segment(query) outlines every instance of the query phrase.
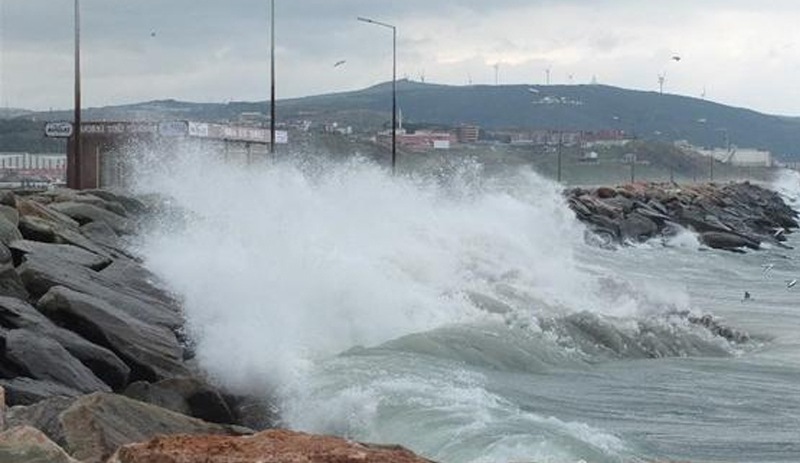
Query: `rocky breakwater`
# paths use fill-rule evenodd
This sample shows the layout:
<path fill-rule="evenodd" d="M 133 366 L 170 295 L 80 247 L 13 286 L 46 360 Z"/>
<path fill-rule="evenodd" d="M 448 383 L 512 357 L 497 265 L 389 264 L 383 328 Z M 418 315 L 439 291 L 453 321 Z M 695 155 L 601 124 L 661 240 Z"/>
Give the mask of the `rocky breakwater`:
<path fill-rule="evenodd" d="M 587 227 L 587 240 L 603 247 L 642 242 L 653 239 L 673 236 L 683 228 L 698 234 L 700 242 L 711 248 L 739 251 L 746 249 L 759 249 L 763 244 L 782 246 L 787 234 L 798 227 L 798 213 L 786 204 L 778 194 L 770 190 L 747 182 L 742 183 L 682 185 L 671 183 L 635 183 L 614 187 L 576 188 L 565 191 L 569 206 Z"/>
<path fill-rule="evenodd" d="M 138 200 L 103 190 L 83 191 L 59 190 L 25 194 L 0 190 L 0 432 L 0 459 L 2 463 L 33 462 L 178 461 L 424 461 L 401 449 L 374 448 L 340 440 L 289 432 L 251 435 L 273 423 L 271 406 L 253 398 L 232 395 L 214 386 L 192 362 L 190 345 L 182 334 L 181 305 L 131 251 L 128 241 L 155 211 Z M 223 449 L 243 449 L 234 459 L 225 459 Z M 195 450 L 205 445 L 222 460 Z M 300 458 L 305 447 L 314 451 L 314 458 Z M 188 435 L 202 435 L 198 440 L 186 440 Z M 168 435 L 181 436 L 175 440 L 164 440 Z M 281 459 L 281 451 L 293 456 Z"/>

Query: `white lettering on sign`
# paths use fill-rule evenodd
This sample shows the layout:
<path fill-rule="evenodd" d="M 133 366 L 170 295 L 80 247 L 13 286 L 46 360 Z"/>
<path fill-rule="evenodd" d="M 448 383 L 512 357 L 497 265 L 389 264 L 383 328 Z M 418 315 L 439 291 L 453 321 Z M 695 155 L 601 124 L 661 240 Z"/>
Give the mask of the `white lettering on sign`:
<path fill-rule="evenodd" d="M 50 122 L 45 125 L 45 134 L 47 137 L 62 138 L 66 138 L 71 136 L 73 132 L 73 127 L 72 123 L 68 122 Z"/>
<path fill-rule="evenodd" d="M 189 127 L 187 122 L 183 121 L 174 121 L 172 122 L 161 122 L 158 127 L 158 131 L 160 135 L 164 136 L 173 137 L 179 137 L 188 135 L 189 131 Z"/>
<path fill-rule="evenodd" d="M 203 137 L 209 137 L 209 126 L 207 123 L 203 123 L 189 122 L 188 125 L 188 132 L 190 136 Z"/>

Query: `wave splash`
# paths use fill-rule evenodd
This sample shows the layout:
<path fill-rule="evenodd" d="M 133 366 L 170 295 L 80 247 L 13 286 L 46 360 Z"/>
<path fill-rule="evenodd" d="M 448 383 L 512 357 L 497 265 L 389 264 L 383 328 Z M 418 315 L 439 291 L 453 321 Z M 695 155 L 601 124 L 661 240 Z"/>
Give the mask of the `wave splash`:
<path fill-rule="evenodd" d="M 577 349 L 589 352 L 601 341 L 614 344 L 634 318 L 689 310 L 688 296 L 659 288 L 627 285 L 605 268 L 592 267 L 580 258 L 590 251 L 583 243 L 583 230 L 566 205 L 558 185 L 527 171 L 495 179 L 483 176 L 479 165 L 466 161 L 447 174 L 394 176 L 363 158 L 335 163 L 299 156 L 283 161 L 246 166 L 222 162 L 211 152 L 181 152 L 165 164 L 143 163 L 138 193 L 154 193 L 167 199 L 171 212 L 144 237 L 140 248 L 149 265 L 184 299 L 187 327 L 200 365 L 227 388 L 244 393 L 279 392 L 284 420 L 292 427 L 383 441 L 414 442 L 416 447 L 460 462 L 475 458 L 486 445 L 498 446 L 493 455 L 572 455 L 561 450 L 577 445 L 586 446 L 578 455 L 617 454 L 624 445 L 615 437 L 576 423 L 520 412 L 499 396 L 487 391 L 483 379 L 461 380 L 473 374 L 452 366 L 453 360 L 463 365 L 465 358 L 430 355 L 413 340 L 430 336 L 444 350 L 458 346 L 440 336 L 449 328 L 501 322 L 500 338 L 516 328 L 540 337 L 550 343 L 514 345 L 479 360 L 492 366 L 505 365 L 511 352 L 537 351 L 521 359 L 532 364 L 575 360 L 569 353 Z M 446 421 L 430 433 L 430 443 L 404 428 L 423 418 L 426 399 L 447 413 L 426 418 L 447 420 L 454 400 L 465 424 L 451 427 Z M 538 443 L 501 437 L 515 419 L 521 428 L 533 426 L 544 434 Z M 440 448 L 456 431 L 475 445 L 469 458 L 458 453 L 464 442 L 450 449 Z M 680 356 L 682 347 L 654 345 L 653 352 Z M 479 339 L 468 328 L 457 334 L 466 347 Z M 647 325 L 649 332 L 674 332 L 673 323 Z M 363 360 L 391 350 L 387 365 Z M 468 427 L 475 416 L 488 418 L 487 427 Z M 434 362 L 421 371 L 420 354 Z M 488 428 L 498 433 L 490 443 L 485 440 Z M 386 408 L 399 407 L 396 414 L 385 415 Z M 709 352 L 715 356 L 717 345 L 711 342 Z"/>

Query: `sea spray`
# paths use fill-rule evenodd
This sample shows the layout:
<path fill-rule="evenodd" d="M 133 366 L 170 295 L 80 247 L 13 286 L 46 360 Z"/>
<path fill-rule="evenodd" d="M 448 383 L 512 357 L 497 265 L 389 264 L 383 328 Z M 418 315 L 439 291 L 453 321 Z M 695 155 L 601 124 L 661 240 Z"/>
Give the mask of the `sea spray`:
<path fill-rule="evenodd" d="M 221 163 L 207 153 L 191 152 L 174 156 L 169 163 L 142 175 L 148 188 L 138 185 L 139 192 L 159 192 L 186 212 L 186 227 L 147 236 L 143 250 L 149 265 L 166 279 L 185 300 L 188 328 L 197 345 L 197 354 L 204 367 L 233 384 L 246 384 L 257 377 L 260 382 L 290 377 L 307 361 L 334 354 L 356 345 L 372 345 L 406 334 L 470 319 L 477 313 L 464 295 L 467 290 L 493 293 L 501 279 L 507 292 L 515 285 L 554 305 L 578 306 L 588 295 L 574 261 L 572 246 L 581 239 L 580 227 L 566 209 L 556 186 L 529 172 L 501 186 L 488 182 L 464 192 L 435 179 L 388 175 L 385 170 L 363 160 L 327 164 L 324 171 L 291 161 L 248 166 Z"/>
<path fill-rule="evenodd" d="M 479 458 L 485 446 L 494 446 L 497 455 L 617 455 L 624 446 L 615 437 L 577 422 L 525 412 L 488 389 L 482 366 L 469 360 L 476 339 L 465 330 L 463 357 L 438 357 L 384 343 L 414 334 L 437 333 L 437 329 L 495 322 L 496 338 L 505 340 L 509 329 L 540 344 L 510 344 L 483 354 L 491 363 L 507 368 L 513 352 L 526 352 L 544 363 L 583 358 L 572 354 L 581 344 L 566 342 L 556 330 L 542 334 L 540 320 L 555 320 L 583 311 L 620 318 L 685 310 L 689 302 L 684 294 L 647 281 L 632 284 L 586 256 L 600 254 L 613 261 L 619 254 L 587 247 L 583 242 L 583 228 L 565 205 L 559 186 L 527 170 L 495 179 L 481 176 L 480 166 L 472 162 L 432 175 L 393 175 L 363 158 L 332 163 L 302 156 L 248 165 L 221 162 L 212 152 L 173 152 L 168 162 L 143 162 L 138 191 L 168 198 L 173 213 L 144 237 L 141 249 L 149 265 L 183 298 L 189 333 L 201 366 L 230 389 L 253 393 L 277 392 L 285 424 L 296 428 L 406 444 L 454 462 Z M 622 319 L 617 329 L 613 318 L 601 327 L 614 338 L 616 330 L 637 331 L 637 324 Z M 503 433 L 508 421 L 536 431 L 509 437 Z M 408 427 L 429 418 L 424 435 Z M 494 313 L 475 301 L 494 301 Z M 485 427 L 475 427 L 475 418 L 485 416 Z"/>

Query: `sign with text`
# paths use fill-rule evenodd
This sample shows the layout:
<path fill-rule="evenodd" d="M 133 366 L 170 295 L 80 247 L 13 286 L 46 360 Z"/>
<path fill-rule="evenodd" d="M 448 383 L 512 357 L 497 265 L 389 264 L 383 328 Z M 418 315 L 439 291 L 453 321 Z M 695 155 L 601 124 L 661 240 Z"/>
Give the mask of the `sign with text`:
<path fill-rule="evenodd" d="M 47 137 L 58 138 L 67 138 L 71 136 L 73 132 L 73 127 L 72 123 L 68 122 L 50 122 L 45 125 L 45 134 Z"/>

